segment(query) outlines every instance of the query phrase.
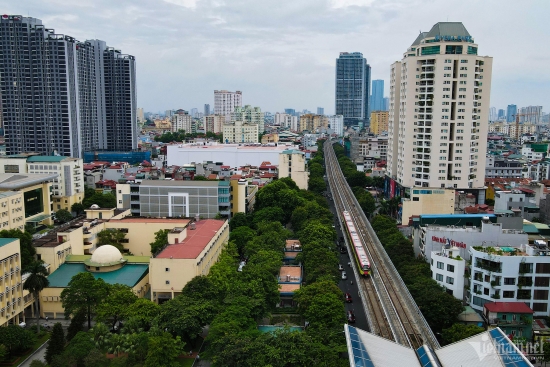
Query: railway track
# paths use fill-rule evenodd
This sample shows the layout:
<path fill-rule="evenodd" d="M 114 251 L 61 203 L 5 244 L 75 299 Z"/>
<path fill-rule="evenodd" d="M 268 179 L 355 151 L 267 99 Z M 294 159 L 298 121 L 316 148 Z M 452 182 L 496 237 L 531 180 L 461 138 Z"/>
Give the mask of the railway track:
<path fill-rule="evenodd" d="M 358 285 L 361 289 L 366 306 L 367 316 L 371 332 L 385 338 L 415 349 L 426 343 L 434 349 L 439 348 L 439 344 L 400 277 L 361 209 L 342 173 L 336 158 L 331 142 L 327 141 L 324 146 L 326 173 L 339 217 L 345 209 L 350 213 L 358 231 L 359 235 L 371 262 L 372 275 L 367 278 L 360 277 Z M 350 257 L 353 249 L 349 248 Z M 355 269 L 355 261 L 351 262 Z M 355 270 L 354 274 L 359 274 Z"/>

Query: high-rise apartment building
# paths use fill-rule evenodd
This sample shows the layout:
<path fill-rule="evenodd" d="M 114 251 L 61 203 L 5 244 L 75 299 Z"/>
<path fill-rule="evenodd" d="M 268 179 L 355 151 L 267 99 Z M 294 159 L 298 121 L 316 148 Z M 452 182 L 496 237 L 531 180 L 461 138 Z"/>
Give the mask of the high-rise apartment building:
<path fill-rule="evenodd" d="M 210 114 L 210 104 L 205 104 L 204 107 L 204 116 L 209 116 Z"/>
<path fill-rule="evenodd" d="M 300 116 L 298 123 L 298 127 L 297 132 L 309 131 L 311 133 L 315 133 L 320 128 L 328 128 L 329 120 L 326 116 L 322 115 L 310 114 L 305 114 Z"/>
<path fill-rule="evenodd" d="M 275 115 L 274 119 L 274 123 L 276 126 L 280 126 L 281 128 L 290 129 L 296 131 L 298 127 L 298 118 L 295 116 L 290 114 L 277 112 Z"/>
<path fill-rule="evenodd" d="M 490 107 L 489 120 L 490 121 L 496 121 L 497 119 L 497 111 L 496 107 Z"/>
<path fill-rule="evenodd" d="M 388 97 L 384 97 L 384 111 L 389 111 L 389 99 Z"/>
<path fill-rule="evenodd" d="M 324 108 L 322 107 L 317 107 L 317 114 L 320 115 L 324 115 Z"/>
<path fill-rule="evenodd" d="M 123 55 L 119 51 L 107 47 L 104 41 L 92 40 L 81 42 L 67 35 L 56 34 L 54 30 L 46 28 L 39 19 L 12 15 L 3 15 L 0 19 L 0 40 L 3 50 L 0 54 L 0 80 L 2 87 L 2 113 L 4 121 L 7 154 L 15 154 L 23 152 L 36 152 L 81 157 L 84 150 L 110 149 L 125 150 L 137 147 L 135 76 L 135 61 L 133 56 Z"/>
<path fill-rule="evenodd" d="M 341 115 L 330 115 L 332 116 L 327 116 L 328 120 L 329 127 L 339 136 L 343 136 L 344 132 L 344 123 L 343 116 Z"/>
<path fill-rule="evenodd" d="M 143 108 L 138 108 L 137 111 L 137 120 L 138 122 L 142 122 L 145 121 L 144 110 Z"/>
<path fill-rule="evenodd" d="M 387 172 L 392 195 L 406 195 L 411 187 L 454 188 L 477 194 L 479 203 L 484 203 L 484 176 L 492 66 L 492 57 L 477 55 L 478 46 L 461 22 L 439 22 L 428 32 L 422 32 L 405 52 L 402 60 L 392 64 L 390 79 L 390 105 L 388 129 L 389 143 Z"/>
<path fill-rule="evenodd" d="M 295 109 L 294 109 L 289 108 L 285 109 L 285 114 L 287 114 L 291 115 L 296 116 L 296 112 Z"/>
<path fill-rule="evenodd" d="M 384 98 L 384 80 L 372 80 L 372 93 L 371 98 L 370 111 L 385 111 Z"/>
<path fill-rule="evenodd" d="M 522 107 L 520 110 L 520 120 L 519 118 L 520 123 L 525 123 L 540 124 L 542 119 L 542 106 L 530 106 L 526 107 Z"/>
<path fill-rule="evenodd" d="M 192 116 L 188 114 L 188 112 L 181 109 L 175 111 L 171 119 L 171 128 L 173 132 L 177 132 L 181 130 L 185 131 L 187 133 L 193 133 L 193 120 Z"/>
<path fill-rule="evenodd" d="M 219 115 L 206 115 L 208 116 L 204 116 L 204 124 L 205 132 L 212 132 L 217 134 L 223 132 L 223 126 L 225 123 L 225 116 Z"/>
<path fill-rule="evenodd" d="M 497 119 L 499 120 L 504 119 L 506 115 L 505 116 L 505 111 L 503 109 L 499 109 L 497 115 Z"/>
<path fill-rule="evenodd" d="M 226 121 L 229 122 L 231 119 L 231 113 L 233 113 L 236 107 L 242 107 L 242 91 L 231 92 L 226 90 L 214 90 L 214 114 L 224 115 L 226 117 Z"/>
<path fill-rule="evenodd" d="M 245 105 L 244 107 L 236 106 L 234 110 L 231 114 L 231 123 L 235 123 L 236 121 L 240 121 L 244 123 L 253 124 L 258 125 L 258 129 L 259 133 L 263 133 L 265 131 L 264 116 L 260 108 L 261 107 L 252 107 L 249 105 Z"/>
<path fill-rule="evenodd" d="M 339 57 L 336 61 L 336 80 L 335 103 L 335 115 L 344 115 L 344 124 L 347 126 L 364 124 L 368 123 L 368 119 L 370 92 L 370 65 L 367 64 L 367 60 L 363 57 L 362 53 L 356 52 L 341 52 Z"/>
<path fill-rule="evenodd" d="M 517 105 L 513 104 L 511 104 L 507 106 L 506 119 L 507 122 L 515 122 L 516 118 L 517 110 Z"/>
<path fill-rule="evenodd" d="M 370 132 L 377 135 L 381 134 L 383 132 L 388 132 L 388 125 L 389 111 L 374 111 L 371 113 L 370 124 Z"/>

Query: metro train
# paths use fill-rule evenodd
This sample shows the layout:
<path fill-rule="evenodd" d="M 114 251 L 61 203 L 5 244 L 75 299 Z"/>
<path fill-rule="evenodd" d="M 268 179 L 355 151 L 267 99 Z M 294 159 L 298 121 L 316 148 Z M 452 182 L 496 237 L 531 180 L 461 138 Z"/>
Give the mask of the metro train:
<path fill-rule="evenodd" d="M 344 223 L 347 237 L 350 242 L 357 266 L 361 275 L 368 276 L 371 274 L 371 267 L 369 258 L 356 230 L 355 224 L 352 219 L 350 213 L 347 211 L 343 211 Z"/>

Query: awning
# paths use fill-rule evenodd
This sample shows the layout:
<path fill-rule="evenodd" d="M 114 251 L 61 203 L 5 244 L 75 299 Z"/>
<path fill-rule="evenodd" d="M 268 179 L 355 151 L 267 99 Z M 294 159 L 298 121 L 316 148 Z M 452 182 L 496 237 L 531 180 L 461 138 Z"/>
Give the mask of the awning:
<path fill-rule="evenodd" d="M 51 218 L 52 214 L 41 214 L 29 219 L 25 219 L 26 222 L 34 223 L 38 223 L 44 220 Z"/>

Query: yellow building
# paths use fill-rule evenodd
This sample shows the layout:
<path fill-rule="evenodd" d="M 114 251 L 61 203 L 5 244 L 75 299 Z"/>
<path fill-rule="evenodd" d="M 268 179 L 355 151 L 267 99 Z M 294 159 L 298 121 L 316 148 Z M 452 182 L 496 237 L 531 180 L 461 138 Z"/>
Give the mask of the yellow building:
<path fill-rule="evenodd" d="M 86 271 L 91 272 L 97 280 L 99 277 L 109 284 L 121 284 L 129 286 L 138 297 L 142 298 L 149 292 L 149 256 L 123 256 L 114 246 L 104 245 L 97 249 L 93 255 L 84 255 L 78 256 L 72 255 L 68 256 L 63 264 L 49 275 L 49 286 L 43 290 L 40 295 L 40 305 L 41 317 L 50 317 L 54 319 L 64 317 L 64 311 L 61 301 L 61 293 L 68 285 L 73 276 Z"/>
<path fill-rule="evenodd" d="M 261 142 L 262 144 L 277 143 L 279 142 L 279 135 L 274 133 L 272 134 L 266 134 L 262 136 Z"/>
<path fill-rule="evenodd" d="M 372 111 L 370 119 L 370 132 L 378 135 L 385 131 L 388 132 L 389 111 Z"/>
<path fill-rule="evenodd" d="M 174 228 L 169 235 L 169 245 L 155 257 L 150 260 L 151 300 L 158 303 L 173 298 L 178 295 L 187 283 L 196 276 L 208 274 L 211 267 L 217 260 L 229 237 L 229 226 L 227 221 L 209 219 L 191 223 L 185 227 Z"/>
<path fill-rule="evenodd" d="M 455 190 L 451 189 L 429 188 L 412 188 L 411 191 L 410 199 L 403 199 L 402 204 L 402 208 L 401 225 L 407 225 L 411 216 L 425 214 L 454 214 L 455 202 Z"/>
<path fill-rule="evenodd" d="M 29 298 L 28 291 L 25 291 L 27 297 L 24 300 L 23 283 L 21 268 L 20 243 L 19 239 L 7 238 L 0 238 L 0 326 L 5 326 L 9 324 L 18 324 L 24 321 L 24 312 L 25 304 L 31 304 L 33 300 L 32 294 Z"/>
<path fill-rule="evenodd" d="M 223 143 L 258 143 L 259 129 L 259 125 L 252 123 L 244 123 L 241 121 L 237 121 L 230 123 L 223 125 Z"/>
<path fill-rule="evenodd" d="M 298 132 L 302 132 L 306 130 L 313 133 L 320 128 L 328 128 L 329 120 L 325 115 L 308 114 L 300 115 L 300 119 L 298 123 Z"/>
<path fill-rule="evenodd" d="M 240 178 L 242 176 L 236 176 L 230 179 L 231 191 L 231 197 L 232 195 L 231 204 L 231 215 L 233 216 L 238 213 L 249 213 L 253 211 L 255 200 L 255 196 L 258 190 L 258 185 L 249 185 L 248 180 Z"/>
<path fill-rule="evenodd" d="M 15 195 L 9 197 L 10 203 L 14 206 L 11 214 L 15 216 L 9 224 L 10 228 L 20 228 L 21 225 L 30 224 L 37 225 L 41 223 L 48 225 L 53 225 L 50 194 L 52 185 L 51 181 L 59 176 L 56 174 L 14 174 L 4 173 L 0 175 L 0 192 L 19 192 L 23 197 Z M 23 209 L 15 205 L 23 202 Z M 23 213 L 24 222 L 21 218 L 22 217 L 17 213 Z M 0 207 L 0 212 L 5 210 L 6 207 Z M 2 229 L 8 229 L 3 224 Z M 19 208 L 19 212 L 15 211 Z"/>
<path fill-rule="evenodd" d="M 288 177 L 292 179 L 297 185 L 301 189 L 307 190 L 308 186 L 309 173 L 305 167 L 305 157 L 304 153 L 298 150 L 286 150 L 279 154 L 279 158 L 278 173 L 279 178 Z"/>
<path fill-rule="evenodd" d="M 22 231 L 24 230 L 25 222 L 25 215 L 24 206 L 23 193 L 19 191 L 6 191 L 0 193 L 0 230 L 18 229 Z"/>

